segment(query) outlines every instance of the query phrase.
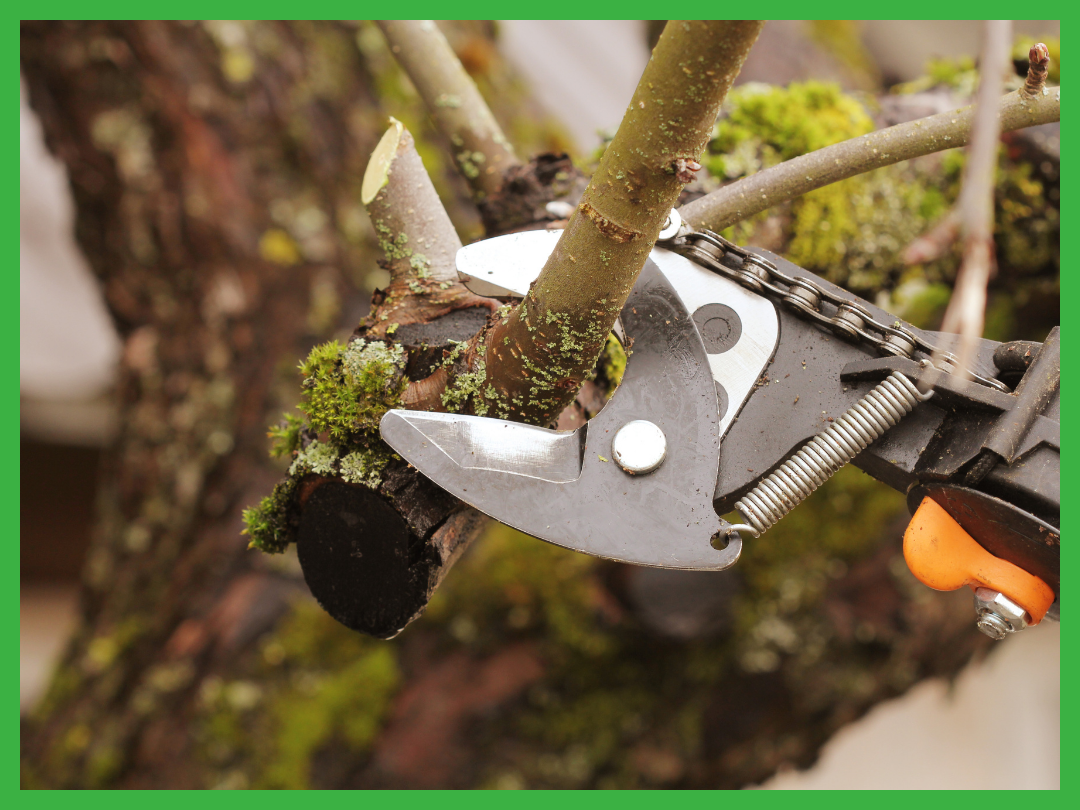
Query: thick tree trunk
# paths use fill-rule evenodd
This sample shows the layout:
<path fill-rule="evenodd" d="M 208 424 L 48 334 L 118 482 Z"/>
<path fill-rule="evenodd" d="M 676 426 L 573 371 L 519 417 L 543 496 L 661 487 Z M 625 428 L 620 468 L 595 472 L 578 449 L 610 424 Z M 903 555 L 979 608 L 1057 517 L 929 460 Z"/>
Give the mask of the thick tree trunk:
<path fill-rule="evenodd" d="M 370 69 L 396 72 L 389 57 L 363 54 L 383 47 L 374 28 L 348 24 L 253 24 L 229 23 L 26 23 L 22 30 L 22 66 L 33 106 L 41 117 L 49 145 L 67 166 L 78 210 L 77 237 L 102 284 L 125 346 L 119 381 L 120 435 L 109 452 L 100 497 L 100 516 L 86 574 L 85 616 L 48 697 L 24 738 L 27 782 L 59 786 L 205 784 L 187 725 L 201 685 L 228 672 L 236 655 L 275 625 L 300 587 L 296 574 L 245 548 L 239 511 L 269 489 L 282 472 L 267 457 L 266 424 L 293 402 L 294 362 L 341 325 L 340 301 L 376 255 L 366 233 L 360 186 L 369 155 L 387 120 Z M 400 106 L 419 112 L 414 98 Z M 432 494 L 420 498 L 431 512 Z"/>

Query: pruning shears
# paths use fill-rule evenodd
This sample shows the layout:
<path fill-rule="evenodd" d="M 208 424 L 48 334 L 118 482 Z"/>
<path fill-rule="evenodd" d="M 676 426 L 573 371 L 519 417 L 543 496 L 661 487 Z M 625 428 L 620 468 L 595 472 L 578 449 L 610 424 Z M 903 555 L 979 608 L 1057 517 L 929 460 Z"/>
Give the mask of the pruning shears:
<path fill-rule="evenodd" d="M 905 494 L 914 516 L 904 537 L 905 556 L 916 578 L 939 590 L 973 587 L 980 630 L 998 639 L 1057 613 L 1059 585 L 1060 354 L 1056 327 L 1044 343 L 981 341 L 967 369 L 960 369 L 953 353 L 957 336 L 921 330 L 767 250 L 742 248 L 711 232 L 692 230 L 673 212 L 621 312 L 619 335 L 629 357 L 622 382 L 603 409 L 578 430 L 558 431 L 488 417 L 391 409 L 381 421 L 381 436 L 396 452 L 443 489 L 504 524 L 565 548 L 625 563 L 688 570 L 722 570 L 737 563 L 745 535 L 761 535 L 848 462 Z M 528 231 L 479 242 L 460 249 L 456 266 L 467 282 L 487 281 L 509 296 L 523 296 L 552 253 L 561 231 Z M 735 511 L 741 519 L 733 523 L 720 517 Z"/>

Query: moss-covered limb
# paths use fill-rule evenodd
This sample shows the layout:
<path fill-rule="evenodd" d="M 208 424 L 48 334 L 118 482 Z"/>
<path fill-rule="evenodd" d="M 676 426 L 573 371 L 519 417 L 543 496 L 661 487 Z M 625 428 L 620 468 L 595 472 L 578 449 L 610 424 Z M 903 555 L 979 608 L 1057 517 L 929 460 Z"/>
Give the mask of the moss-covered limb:
<path fill-rule="evenodd" d="M 670 21 L 652 55 L 619 128 L 546 266 L 519 308 L 495 323 L 486 336 L 484 396 L 472 402 L 503 416 L 542 423 L 552 420 L 573 398 L 583 379 L 589 374 L 667 216 L 706 146 L 721 104 L 762 26 L 759 21 Z"/>
<path fill-rule="evenodd" d="M 413 82 L 440 130 L 450 142 L 456 166 L 469 183 L 476 197 L 480 199 L 496 193 L 502 188 L 504 172 L 519 162 L 495 118 L 473 82 L 433 20 L 417 21 L 377 21 L 392 52 Z"/>
<path fill-rule="evenodd" d="M 1002 74 L 993 67 L 1005 63 L 1009 50 L 1011 22 L 1006 20 L 989 20 L 984 23 L 984 38 L 981 59 L 982 68 L 960 196 L 957 206 L 963 247 L 963 258 L 942 326 L 943 331 L 959 333 L 961 340 L 956 353 L 960 369 L 966 369 L 978 338 L 982 337 L 987 297 L 987 285 L 996 265 L 993 235 L 995 178 L 1001 126 L 995 103 L 1002 90 Z M 1019 92 L 1025 97 L 1031 98 L 1026 87 Z M 941 361 L 935 352 L 934 361 Z"/>
<path fill-rule="evenodd" d="M 362 187 L 362 201 L 370 218 L 384 256 L 380 263 L 392 275 L 384 297 L 370 319 L 369 333 L 383 337 L 395 325 L 428 322 L 453 310 L 480 305 L 493 309 L 498 303 L 474 295 L 459 280 L 454 261 L 461 242 L 416 149 L 412 135 L 396 119 L 390 119 L 390 125 L 369 160 Z"/>
<path fill-rule="evenodd" d="M 942 150 L 966 145 L 970 138 L 974 108 L 969 107 L 889 127 L 797 157 L 726 186 L 681 208 L 679 213 L 691 226 L 718 231 L 777 205 L 819 188 L 878 168 Z M 1036 98 L 1026 98 L 1018 91 L 1003 96 L 998 105 L 1001 131 L 1006 132 L 1060 120 L 1060 88 L 1047 89 Z"/>

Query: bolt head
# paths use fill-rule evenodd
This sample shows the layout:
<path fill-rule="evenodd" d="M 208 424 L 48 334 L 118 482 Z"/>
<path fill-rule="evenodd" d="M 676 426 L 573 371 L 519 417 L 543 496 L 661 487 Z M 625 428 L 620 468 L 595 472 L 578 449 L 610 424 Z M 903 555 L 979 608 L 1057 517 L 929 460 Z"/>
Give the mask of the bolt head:
<path fill-rule="evenodd" d="M 662 430 L 651 422 L 644 420 L 634 420 L 626 424 L 618 430 L 612 441 L 612 455 L 616 463 L 626 472 L 632 475 L 646 474 L 658 468 L 666 456 L 666 438 Z"/>
<path fill-rule="evenodd" d="M 995 640 L 1003 640 L 1010 630 L 1009 626 L 996 615 L 988 613 L 980 617 L 977 623 L 977 628 L 985 635 Z"/>

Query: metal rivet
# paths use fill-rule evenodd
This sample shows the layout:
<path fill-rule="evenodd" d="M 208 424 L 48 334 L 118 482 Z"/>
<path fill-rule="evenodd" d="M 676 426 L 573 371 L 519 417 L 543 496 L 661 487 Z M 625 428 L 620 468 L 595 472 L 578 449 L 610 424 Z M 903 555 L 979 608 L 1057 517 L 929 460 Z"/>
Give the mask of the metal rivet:
<path fill-rule="evenodd" d="M 666 438 L 662 430 L 651 422 L 643 420 L 635 420 L 626 424 L 617 431 L 612 441 L 612 454 L 615 461 L 625 472 L 633 475 L 649 473 L 657 468 L 666 458 Z"/>

